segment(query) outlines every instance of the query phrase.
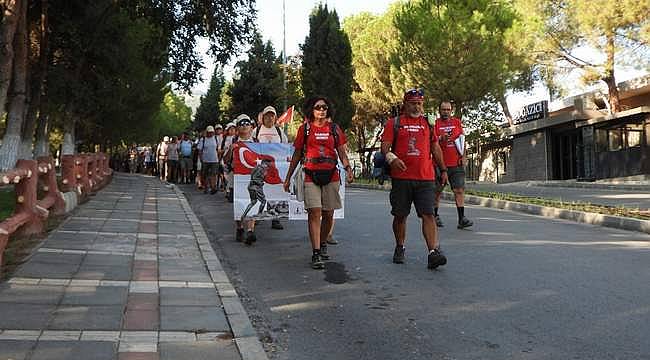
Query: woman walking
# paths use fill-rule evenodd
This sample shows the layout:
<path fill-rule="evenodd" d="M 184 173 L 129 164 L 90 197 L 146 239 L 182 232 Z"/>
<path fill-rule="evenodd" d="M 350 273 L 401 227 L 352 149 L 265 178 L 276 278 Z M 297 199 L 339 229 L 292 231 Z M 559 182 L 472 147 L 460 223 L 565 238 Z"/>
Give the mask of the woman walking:
<path fill-rule="evenodd" d="M 305 173 L 304 190 L 304 202 L 308 215 L 308 230 L 313 251 L 311 263 L 311 267 L 315 269 L 324 269 L 324 261 L 329 259 L 326 241 L 332 227 L 334 210 L 342 208 L 339 190 L 341 181 L 338 168 L 339 158 L 347 174 L 348 183 L 353 181 L 353 176 L 346 151 L 346 137 L 342 130 L 333 120 L 334 111 L 331 103 L 326 97 L 315 97 L 306 102 L 304 112 L 307 120 L 298 130 L 294 146 L 294 151 L 284 184 L 284 190 L 288 192 L 292 175 L 298 163 L 302 160 Z"/>

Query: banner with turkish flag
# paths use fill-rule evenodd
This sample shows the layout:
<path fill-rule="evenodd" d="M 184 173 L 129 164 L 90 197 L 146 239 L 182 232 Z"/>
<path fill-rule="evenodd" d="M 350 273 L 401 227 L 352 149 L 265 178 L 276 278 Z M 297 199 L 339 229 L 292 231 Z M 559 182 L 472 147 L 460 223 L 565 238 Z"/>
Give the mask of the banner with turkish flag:
<path fill-rule="evenodd" d="M 276 122 L 277 125 L 283 125 L 292 122 L 293 118 L 294 107 L 292 104 L 292 106 L 288 108 L 286 112 L 284 113 L 279 117 L 278 118 Z"/>
<path fill-rule="evenodd" d="M 234 200 L 233 214 L 235 220 L 247 219 L 252 220 L 286 219 L 291 220 L 307 220 L 307 214 L 303 201 L 297 201 L 295 187 L 292 179 L 289 193 L 284 191 L 283 185 L 294 149 L 292 144 L 280 143 L 236 142 L 232 148 L 233 159 L 232 164 L 234 176 L 233 196 Z M 335 218 L 340 219 L 344 217 L 344 209 L 337 209 L 334 214 Z M 343 181 L 340 188 L 340 195 L 344 204 L 345 192 L 345 181 Z M 345 171 L 341 169 L 341 178 L 345 180 Z M 294 173 L 303 170 L 299 167 Z"/>

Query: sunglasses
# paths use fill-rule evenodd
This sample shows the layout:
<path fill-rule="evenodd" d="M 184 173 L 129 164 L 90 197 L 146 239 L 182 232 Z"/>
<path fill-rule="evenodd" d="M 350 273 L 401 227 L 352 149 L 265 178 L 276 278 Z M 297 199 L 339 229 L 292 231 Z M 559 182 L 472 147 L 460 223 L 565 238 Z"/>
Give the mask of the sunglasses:
<path fill-rule="evenodd" d="M 317 105 L 313 107 L 314 110 L 325 111 L 329 110 L 328 109 L 328 106 L 325 104 L 321 105 Z"/>

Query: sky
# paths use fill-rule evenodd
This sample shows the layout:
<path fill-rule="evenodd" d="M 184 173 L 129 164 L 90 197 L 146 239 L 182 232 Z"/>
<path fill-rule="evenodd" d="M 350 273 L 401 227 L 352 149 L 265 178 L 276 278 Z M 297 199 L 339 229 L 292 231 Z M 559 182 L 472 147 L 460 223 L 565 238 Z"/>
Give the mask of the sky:
<path fill-rule="evenodd" d="M 309 32 L 309 15 L 314 7 L 319 3 L 326 3 L 329 8 L 337 10 L 341 23 L 347 17 L 365 11 L 378 14 L 385 12 L 394 0 L 285 0 L 286 16 L 286 49 L 289 56 L 297 54 L 299 50 L 299 45 L 303 43 Z M 256 0 L 257 24 L 264 41 L 271 40 L 278 55 L 282 50 L 283 44 L 282 12 L 283 0 Z M 538 84 L 530 93 L 507 94 L 507 101 L 512 113 L 517 113 L 519 109 L 525 105 L 544 100 L 549 98 L 547 89 Z M 214 64 L 207 54 L 204 59 L 206 67 L 202 72 L 203 81 L 192 90 L 195 95 L 201 95 L 207 92 L 211 75 L 214 70 Z M 582 86 L 577 75 L 563 77 L 561 81 L 566 84 L 571 84 L 568 95 L 575 95 L 592 89 L 593 87 Z M 618 67 L 616 71 L 617 81 L 624 81 L 647 73 L 648 72 Z M 241 56 L 232 59 L 230 63 L 224 70 L 226 77 L 232 77 L 233 65 L 237 61 L 245 58 L 243 49 Z M 593 60 L 597 60 L 599 55 L 582 49 L 579 53 Z M 200 41 L 198 50 L 202 55 L 207 53 L 207 41 Z M 197 96 L 189 105 L 193 107 L 198 106 Z M 602 83 L 596 87 L 607 89 Z"/>

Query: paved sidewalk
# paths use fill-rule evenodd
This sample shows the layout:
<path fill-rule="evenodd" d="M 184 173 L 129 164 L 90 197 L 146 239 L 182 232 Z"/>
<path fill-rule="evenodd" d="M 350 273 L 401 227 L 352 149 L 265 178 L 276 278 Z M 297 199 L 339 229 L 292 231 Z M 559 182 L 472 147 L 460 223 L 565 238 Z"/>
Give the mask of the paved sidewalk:
<path fill-rule="evenodd" d="M 0 284 L 0 360 L 11 359 L 47 360 L 64 359 L 142 359 L 263 359 L 267 358 L 238 296 L 222 268 L 201 225 L 181 193 L 151 177 L 116 174 L 110 185 L 77 209 L 57 230 L 51 232 L 43 244 L 13 275 L 8 281 Z"/>

